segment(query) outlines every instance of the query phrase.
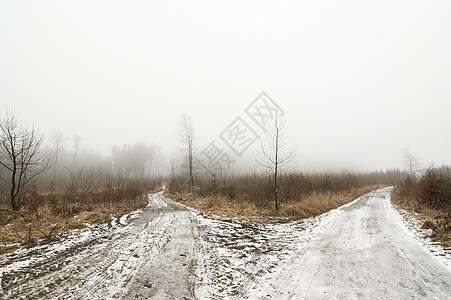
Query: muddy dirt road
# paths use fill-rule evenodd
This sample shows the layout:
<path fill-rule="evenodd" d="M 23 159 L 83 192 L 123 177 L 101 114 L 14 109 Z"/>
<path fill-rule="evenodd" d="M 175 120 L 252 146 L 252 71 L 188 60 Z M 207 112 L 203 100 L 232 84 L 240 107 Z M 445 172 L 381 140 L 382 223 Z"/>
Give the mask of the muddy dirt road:
<path fill-rule="evenodd" d="M 161 193 L 149 195 L 149 206 L 135 214 L 127 215 L 102 227 L 96 227 L 55 244 L 0 258 L 1 291 L 0 297 L 6 299 L 28 298 L 69 299 L 309 299 L 386 299 L 402 298 L 451 299 L 451 269 L 428 252 L 404 225 L 400 216 L 389 202 L 390 188 L 385 188 L 365 195 L 347 205 L 315 218 L 282 224 L 262 224 L 250 222 L 225 220 L 205 215 L 163 197 Z"/>
<path fill-rule="evenodd" d="M 127 224 L 126 218 L 121 218 L 119 226 L 103 232 L 67 248 L 52 254 L 49 258 L 14 271 L 5 272 L 2 277 L 2 294 L 8 298 L 14 299 L 19 297 L 34 298 L 60 298 L 83 299 L 125 298 L 136 299 L 192 299 L 194 295 L 194 270 L 196 266 L 193 259 L 195 228 L 194 216 L 187 210 L 162 197 L 160 193 L 149 196 L 149 206 Z"/>

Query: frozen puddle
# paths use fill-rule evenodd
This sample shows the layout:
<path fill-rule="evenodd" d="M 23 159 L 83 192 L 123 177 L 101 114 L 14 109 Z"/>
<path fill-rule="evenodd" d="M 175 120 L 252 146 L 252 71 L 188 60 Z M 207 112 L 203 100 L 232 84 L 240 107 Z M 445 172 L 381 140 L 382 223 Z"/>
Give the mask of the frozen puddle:
<path fill-rule="evenodd" d="M 451 299 L 451 273 L 437 256 L 432 256 L 404 223 L 403 219 L 391 205 L 389 197 L 391 189 L 387 188 L 369 193 L 346 205 L 315 218 L 282 224 L 263 224 L 245 221 L 229 220 L 207 216 L 164 197 L 162 192 L 148 195 L 148 204 L 146 208 L 123 216 L 109 225 L 99 225 L 56 244 L 15 253 L 8 256 L 0 256 L 1 296 L 6 299 L 24 298 L 155 299 L 386 299 L 414 298 Z"/>

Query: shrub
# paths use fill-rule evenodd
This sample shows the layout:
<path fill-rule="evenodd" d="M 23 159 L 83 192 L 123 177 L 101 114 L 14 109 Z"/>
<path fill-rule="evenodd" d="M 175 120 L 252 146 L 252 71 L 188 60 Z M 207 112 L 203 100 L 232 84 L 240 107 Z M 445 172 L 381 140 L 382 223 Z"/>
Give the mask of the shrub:
<path fill-rule="evenodd" d="M 419 201 L 430 208 L 439 208 L 445 201 L 444 192 L 441 188 L 440 184 L 437 180 L 436 172 L 433 168 L 428 168 L 420 179 L 418 185 L 419 183 Z"/>

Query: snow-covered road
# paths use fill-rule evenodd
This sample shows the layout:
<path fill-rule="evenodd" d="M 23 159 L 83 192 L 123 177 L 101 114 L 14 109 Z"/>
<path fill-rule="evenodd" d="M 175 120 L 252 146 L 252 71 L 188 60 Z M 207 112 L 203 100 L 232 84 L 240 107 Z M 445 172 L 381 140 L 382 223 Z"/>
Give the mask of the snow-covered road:
<path fill-rule="evenodd" d="M 400 221 L 399 215 L 392 206 L 389 199 L 390 187 L 367 194 L 351 204 L 333 211 L 322 219 L 312 234 L 311 240 L 306 243 L 298 243 L 292 256 L 272 272 L 267 274 L 249 288 L 247 294 L 249 298 L 262 299 L 402 299 L 451 299 L 451 275 L 448 268 L 429 253 L 412 235 Z"/>
<path fill-rule="evenodd" d="M 194 256 L 195 218 L 193 214 L 163 196 L 162 192 L 148 196 L 150 202 L 146 208 L 132 215 L 127 214 L 121 217 L 119 222 L 112 220 L 113 227 L 93 228 L 87 232 L 83 232 L 57 244 L 51 245 L 43 249 L 32 249 L 32 253 L 21 253 L 0 261 L 1 289 L 0 298 L 14 299 L 19 298 L 102 299 L 190 299 L 194 298 Z"/>
<path fill-rule="evenodd" d="M 149 195 L 149 204 L 146 208 L 114 220 L 110 223 L 77 233 L 56 243 L 0 257 L 0 271 L 1 281 L 0 298 L 124 299 L 368 299 L 451 299 L 451 271 L 438 257 L 431 255 L 406 227 L 397 211 L 392 207 L 389 197 L 391 189 L 386 188 L 369 193 L 344 206 L 317 217 L 289 223 L 265 224 L 245 221 L 227 220 L 203 214 L 163 197 L 162 192 Z"/>

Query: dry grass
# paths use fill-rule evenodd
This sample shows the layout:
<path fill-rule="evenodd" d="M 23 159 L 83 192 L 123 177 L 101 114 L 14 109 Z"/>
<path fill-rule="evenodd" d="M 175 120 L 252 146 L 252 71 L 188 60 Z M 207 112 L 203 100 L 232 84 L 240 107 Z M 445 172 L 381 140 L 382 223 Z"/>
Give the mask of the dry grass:
<path fill-rule="evenodd" d="M 362 195 L 367 193 L 375 189 L 375 186 L 367 186 L 369 187 L 355 188 L 346 192 L 315 192 L 300 201 L 293 201 L 281 206 L 280 215 L 293 218 L 306 218 L 319 215 L 350 202 Z"/>
<path fill-rule="evenodd" d="M 77 229 L 85 227 L 86 223 L 92 223 L 110 221 L 112 216 L 119 216 L 130 211 L 143 207 L 147 204 L 146 192 L 132 200 L 127 199 L 105 202 L 93 202 L 88 205 L 80 205 L 61 201 L 54 203 L 49 202 L 32 208 L 25 206 L 18 211 L 13 211 L 10 207 L 5 204 L 0 207 L 0 253 L 9 252 L 21 247 L 30 247 L 39 243 L 48 242 L 54 240 L 59 236 L 72 229 Z M 75 211 L 79 212 L 76 214 L 72 213 Z"/>
<path fill-rule="evenodd" d="M 416 212 L 415 216 L 422 224 L 422 228 L 427 229 L 432 229 L 433 233 L 431 237 L 435 242 L 440 242 L 444 247 L 451 248 L 451 215 L 443 210 L 433 209 L 419 202 L 414 195 L 402 195 L 396 188 L 392 194 L 391 198 L 393 203 L 398 209 L 402 209 L 407 211 Z"/>
<path fill-rule="evenodd" d="M 345 192 L 314 192 L 296 201 L 285 201 L 281 200 L 279 210 L 275 211 L 271 201 L 268 201 L 268 205 L 257 205 L 253 202 L 248 200 L 244 197 L 236 197 L 233 199 L 223 195 L 213 195 L 202 197 L 197 197 L 192 194 L 169 194 L 168 196 L 184 204 L 195 208 L 206 214 L 211 214 L 229 218 L 240 218 L 264 220 L 267 219 L 299 219 L 306 218 L 318 215 L 345 204 L 364 194 L 376 189 L 377 185 L 371 185 L 359 188 L 354 188 Z"/>

